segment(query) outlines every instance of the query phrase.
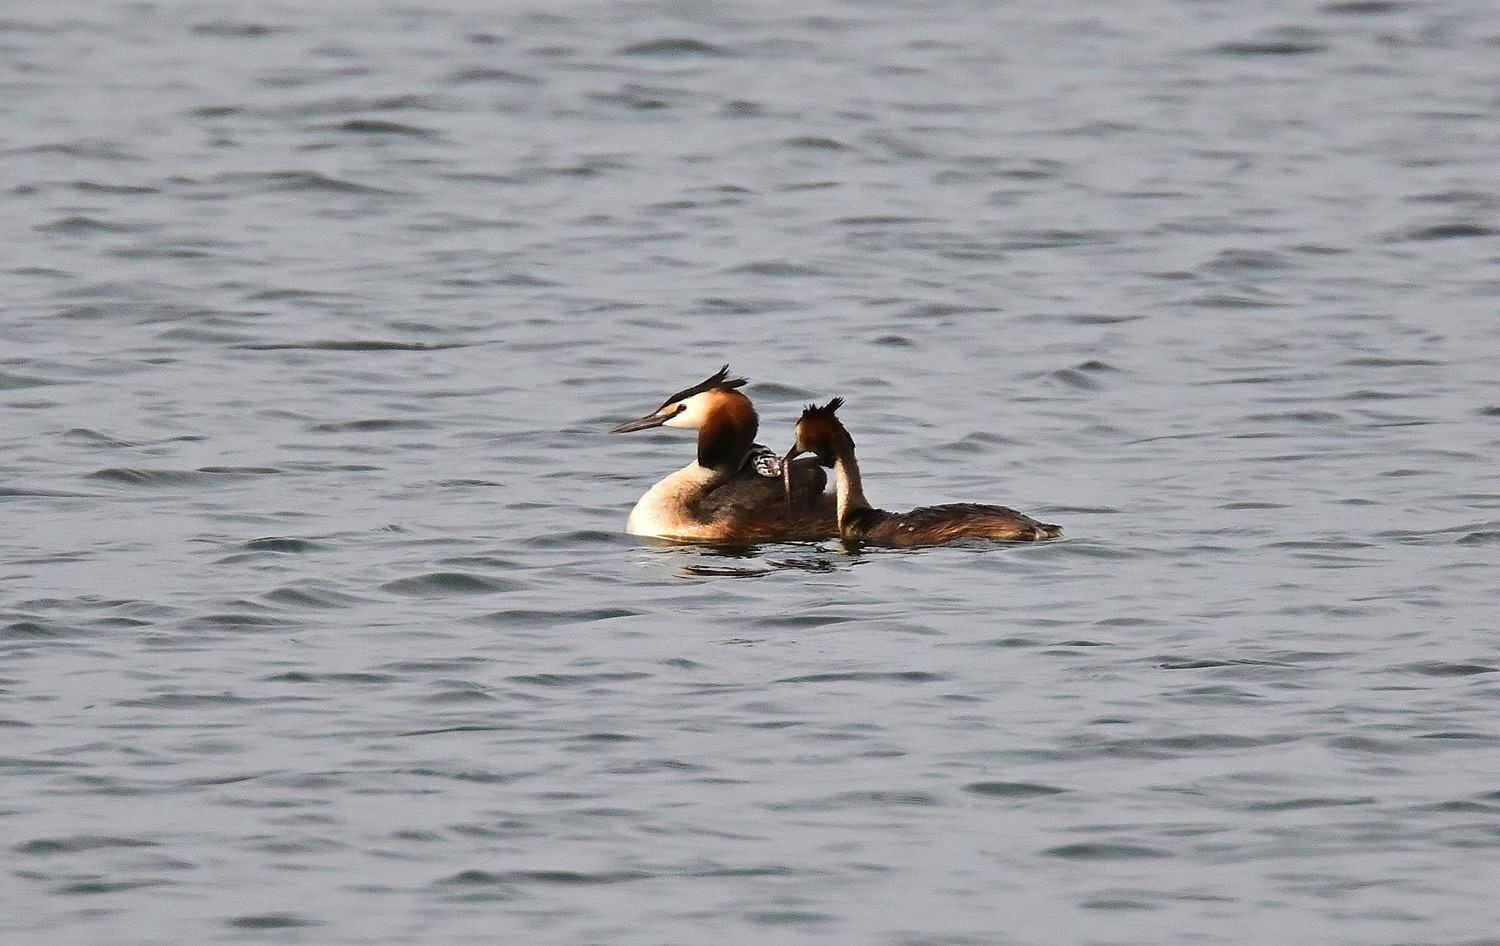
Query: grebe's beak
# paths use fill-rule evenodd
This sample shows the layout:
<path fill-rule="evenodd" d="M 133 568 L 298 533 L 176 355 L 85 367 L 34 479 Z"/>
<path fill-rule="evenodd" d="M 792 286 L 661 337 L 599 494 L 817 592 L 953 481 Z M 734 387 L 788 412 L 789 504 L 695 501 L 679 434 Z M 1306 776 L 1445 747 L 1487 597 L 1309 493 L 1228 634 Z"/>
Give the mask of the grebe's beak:
<path fill-rule="evenodd" d="M 644 417 L 624 423 L 609 431 L 611 433 L 623 433 L 655 428 L 661 426 L 675 414 L 675 412 L 658 411 Z"/>
<path fill-rule="evenodd" d="M 803 452 L 794 444 L 790 451 L 783 458 L 782 473 L 785 494 L 788 511 L 792 509 L 792 491 L 791 464 L 792 460 Z"/>

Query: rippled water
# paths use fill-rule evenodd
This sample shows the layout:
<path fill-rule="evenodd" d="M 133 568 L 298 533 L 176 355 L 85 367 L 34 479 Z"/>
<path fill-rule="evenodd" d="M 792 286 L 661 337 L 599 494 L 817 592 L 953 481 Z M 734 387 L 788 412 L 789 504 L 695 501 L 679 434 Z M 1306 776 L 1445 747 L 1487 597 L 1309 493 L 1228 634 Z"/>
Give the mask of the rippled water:
<path fill-rule="evenodd" d="M 14 943 L 1290 943 L 1496 943 L 1500 878 L 1500 475 L 1500 84 L 1500 9 L 1483 2 L 797 3 L 76 3 L 13 6 L 0 17 L 1 474 L 6 542 L 0 554 L 0 895 Z M 629 505 L 693 450 L 683 433 L 603 434 L 726 362 L 751 378 L 767 444 L 784 449 L 801 403 L 842 394 L 875 502 L 1002 501 L 1066 528 L 1064 540 L 1035 546 L 848 553 L 831 542 L 731 550 L 650 545 L 622 533 Z"/>

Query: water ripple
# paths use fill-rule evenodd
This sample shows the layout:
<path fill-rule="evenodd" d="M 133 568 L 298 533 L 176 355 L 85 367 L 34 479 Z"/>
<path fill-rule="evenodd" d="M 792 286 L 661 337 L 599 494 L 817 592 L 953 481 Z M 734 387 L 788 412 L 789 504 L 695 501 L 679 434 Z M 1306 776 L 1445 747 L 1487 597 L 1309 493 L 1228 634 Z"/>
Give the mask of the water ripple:
<path fill-rule="evenodd" d="M 1310 942 L 1476 942 L 1500 923 L 1477 861 L 1495 848 L 1500 501 L 1495 246 L 1493 61 L 1500 17 L 1489 4 L 1334 0 L 1267 11 L 1251 4 L 800 3 L 794 14 L 745 4 L 343 4 L 314 0 L 273 8 L 196 5 L 185 18 L 118 4 L 13 4 L 0 23 L 7 77 L 0 458 L 7 541 L 0 549 L 0 718 L 18 941 L 214 938 L 467 942 L 1037 942 L 1256 939 L 1245 930 L 1293 929 Z M 751 377 L 761 442 L 785 450 L 802 403 L 845 395 L 870 499 L 893 508 L 997 496 L 1065 526 L 1066 540 L 995 550 L 848 551 L 834 541 L 727 548 L 649 542 L 622 531 L 630 507 L 652 483 L 695 458 L 691 432 L 603 433 L 728 361 Z"/>
<path fill-rule="evenodd" d="M 381 586 L 383 590 L 397 594 L 415 597 L 440 597 L 452 595 L 478 595 L 514 591 L 525 587 L 524 582 L 462 572 L 434 572 L 422 575 L 388 581 Z"/>

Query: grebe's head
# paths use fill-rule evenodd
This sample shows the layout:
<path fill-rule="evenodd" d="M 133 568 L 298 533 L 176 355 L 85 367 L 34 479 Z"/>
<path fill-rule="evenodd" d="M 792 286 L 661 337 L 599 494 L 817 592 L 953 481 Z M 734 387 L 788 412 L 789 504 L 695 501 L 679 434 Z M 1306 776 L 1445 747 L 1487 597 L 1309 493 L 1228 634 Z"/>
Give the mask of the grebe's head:
<path fill-rule="evenodd" d="M 832 467 L 835 461 L 835 447 L 842 441 L 852 446 L 852 439 L 834 412 L 844 403 L 842 397 L 835 397 L 823 406 L 809 405 L 804 411 L 796 425 L 794 445 L 785 457 L 786 464 L 799 455 L 806 453 L 814 454 L 822 466 Z"/>
<path fill-rule="evenodd" d="M 728 378 L 729 367 L 726 363 L 718 372 L 696 385 L 674 394 L 665 400 L 657 410 L 639 419 L 626 422 L 611 430 L 611 433 L 631 432 L 664 426 L 697 429 L 701 429 L 713 418 L 731 422 L 754 424 L 754 412 L 747 397 L 735 389 L 748 383 L 744 378 Z"/>

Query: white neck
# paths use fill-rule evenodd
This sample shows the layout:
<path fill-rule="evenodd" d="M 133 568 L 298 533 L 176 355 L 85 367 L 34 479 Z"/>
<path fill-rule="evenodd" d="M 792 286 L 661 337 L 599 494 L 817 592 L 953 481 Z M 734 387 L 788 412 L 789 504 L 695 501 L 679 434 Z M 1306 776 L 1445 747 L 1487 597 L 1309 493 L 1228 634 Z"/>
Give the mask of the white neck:
<path fill-rule="evenodd" d="M 852 450 L 841 450 L 836 454 L 834 468 L 836 481 L 837 513 L 838 521 L 842 526 L 847 512 L 872 508 L 863 493 L 860 472 Z"/>

